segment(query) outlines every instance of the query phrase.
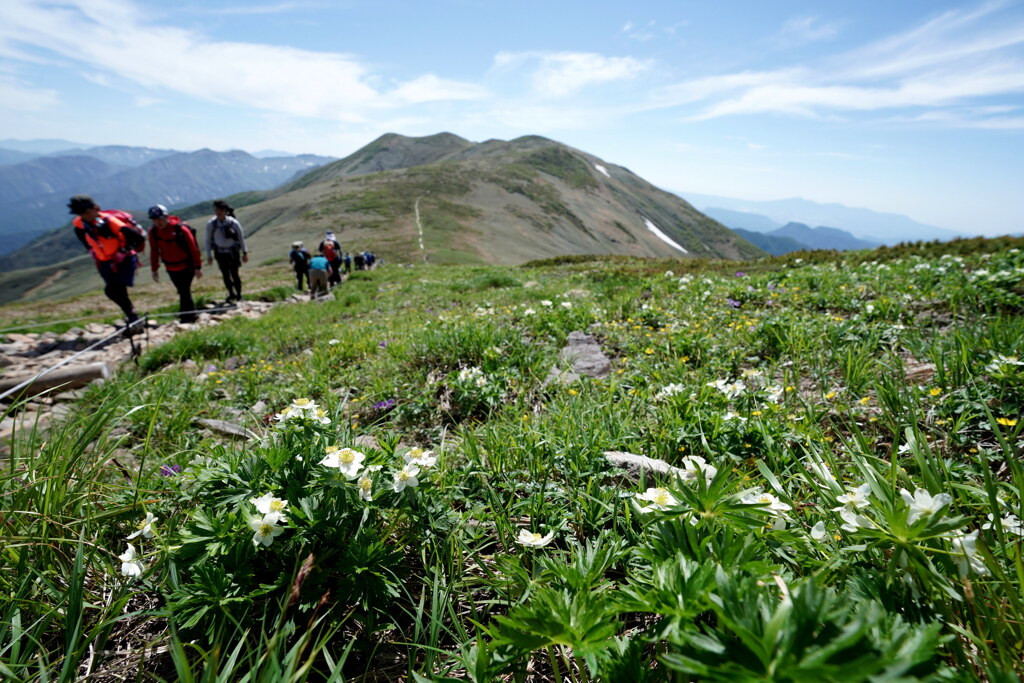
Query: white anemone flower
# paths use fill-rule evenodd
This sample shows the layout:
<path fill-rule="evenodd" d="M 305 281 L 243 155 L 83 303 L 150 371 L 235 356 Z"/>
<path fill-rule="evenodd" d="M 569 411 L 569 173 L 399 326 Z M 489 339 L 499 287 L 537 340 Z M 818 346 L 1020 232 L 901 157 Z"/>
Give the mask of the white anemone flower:
<path fill-rule="evenodd" d="M 350 479 L 354 478 L 358 475 L 366 456 L 362 453 L 353 449 L 347 447 L 343 448 L 336 446 L 329 446 L 326 450 L 326 456 L 319 464 L 333 468 L 337 468 L 340 472 Z"/>
<path fill-rule="evenodd" d="M 138 523 L 136 531 L 127 536 L 128 541 L 140 536 L 146 538 L 151 538 L 155 536 L 154 524 L 158 518 L 152 513 L 147 511 L 145 519 L 144 519 Z"/>
<path fill-rule="evenodd" d="M 144 570 L 144 566 L 141 561 L 137 558 L 135 549 L 133 544 L 127 543 L 127 550 L 123 554 L 118 556 L 122 563 L 120 571 L 122 575 L 134 578 L 140 578 Z"/>
<path fill-rule="evenodd" d="M 427 468 L 436 464 L 437 460 L 437 455 L 432 451 L 417 447 L 414 447 L 405 452 L 403 456 L 404 462 L 415 464 L 422 468 Z"/>
<path fill-rule="evenodd" d="M 952 539 L 952 552 L 960 573 L 962 577 L 966 577 L 971 572 L 981 576 L 989 575 L 989 571 L 983 560 L 979 555 L 976 548 L 976 544 L 979 532 L 976 530 L 967 535 L 962 532 L 954 532 Z"/>
<path fill-rule="evenodd" d="M 1009 513 L 998 521 L 998 525 L 1002 528 L 1004 532 L 1013 534 L 1019 536 L 1024 536 L 1024 523 L 1012 513 Z M 989 522 L 985 523 L 982 528 L 987 530 L 992 528 L 996 525 L 995 516 L 991 513 L 987 515 Z"/>
<path fill-rule="evenodd" d="M 717 473 L 717 469 L 713 466 L 707 463 L 703 457 L 699 456 L 687 456 L 682 459 L 682 477 L 684 481 L 692 481 L 696 479 L 698 475 L 702 473 L 707 483 L 710 483 Z"/>
<path fill-rule="evenodd" d="M 687 388 L 682 384 L 674 383 L 667 385 L 657 392 L 654 398 L 658 401 L 664 400 L 682 392 Z"/>
<path fill-rule="evenodd" d="M 662 511 L 678 504 L 678 502 L 672 494 L 667 489 L 659 487 L 653 487 L 647 489 L 644 493 L 636 495 L 636 499 L 646 501 L 651 504 L 640 508 L 638 511 L 645 514 L 656 510 Z"/>
<path fill-rule="evenodd" d="M 359 498 L 368 502 L 372 500 L 373 481 L 367 476 L 364 475 L 359 478 L 358 482 Z"/>
<path fill-rule="evenodd" d="M 913 524 L 922 517 L 929 517 L 941 511 L 941 509 L 952 502 L 952 497 L 948 494 L 942 493 L 932 496 L 926 489 L 917 488 L 912 496 L 906 489 L 900 489 L 900 495 L 909 508 L 907 523 Z"/>
<path fill-rule="evenodd" d="M 260 518 L 253 518 L 250 522 L 250 526 L 254 533 L 252 539 L 255 546 L 270 546 L 275 538 L 284 532 L 284 528 L 276 524 L 281 520 L 280 516 L 274 513 L 269 513 Z"/>
<path fill-rule="evenodd" d="M 552 531 L 543 536 L 538 533 L 531 532 L 522 528 L 516 538 L 516 542 L 524 546 L 537 548 L 546 546 L 553 540 L 554 532 Z"/>
<path fill-rule="evenodd" d="M 419 481 L 417 477 L 420 471 L 418 466 L 412 463 L 407 463 L 401 470 L 397 470 L 394 474 L 393 490 L 397 493 L 402 491 L 407 487 L 415 487 L 419 485 Z"/>
<path fill-rule="evenodd" d="M 252 503 L 262 515 L 273 514 L 277 515 L 280 520 L 285 521 L 285 515 L 289 504 L 287 500 L 277 498 L 270 492 L 266 492 L 262 497 L 250 499 L 250 503 Z"/>
<path fill-rule="evenodd" d="M 823 521 L 819 521 L 811 528 L 810 535 L 812 539 L 819 541 L 823 540 L 827 535 Z"/>
<path fill-rule="evenodd" d="M 782 501 L 772 494 L 768 492 L 756 491 L 743 498 L 743 502 L 750 504 L 758 504 L 764 506 L 774 516 L 778 516 L 783 513 L 792 509 L 790 505 Z"/>
<path fill-rule="evenodd" d="M 867 507 L 870 503 L 869 497 L 870 493 L 870 485 L 866 483 L 854 489 L 848 489 L 848 493 L 837 496 L 836 500 L 847 507 L 859 509 Z M 835 508 L 837 511 L 842 508 Z"/>

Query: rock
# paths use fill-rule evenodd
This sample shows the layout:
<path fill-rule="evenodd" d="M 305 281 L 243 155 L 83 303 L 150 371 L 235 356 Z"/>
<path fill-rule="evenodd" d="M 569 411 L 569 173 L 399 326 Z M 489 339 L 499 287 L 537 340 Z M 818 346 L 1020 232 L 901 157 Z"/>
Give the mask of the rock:
<path fill-rule="evenodd" d="M 565 384 L 573 383 L 583 376 L 599 379 L 607 377 L 611 370 L 611 362 L 591 335 L 578 331 L 574 331 L 569 334 L 566 345 L 561 351 L 559 357 L 561 363 L 571 365 L 570 370 L 560 370 L 556 368 L 552 368 L 544 382 L 545 387 L 554 382 Z"/>
<path fill-rule="evenodd" d="M 617 451 L 606 451 L 603 455 L 610 464 L 625 470 L 624 474 L 634 482 L 639 481 L 643 474 L 654 474 L 668 476 L 684 476 L 684 470 L 670 465 L 663 460 L 650 458 L 646 456 Z"/>
<path fill-rule="evenodd" d="M 364 434 L 358 436 L 353 440 L 353 444 L 358 448 L 374 449 L 378 449 L 379 447 L 377 440 L 373 435 Z"/>
<path fill-rule="evenodd" d="M 198 419 L 196 423 L 209 429 L 214 432 L 234 437 L 243 438 L 254 438 L 257 436 L 240 425 L 223 420 L 209 419 Z"/>

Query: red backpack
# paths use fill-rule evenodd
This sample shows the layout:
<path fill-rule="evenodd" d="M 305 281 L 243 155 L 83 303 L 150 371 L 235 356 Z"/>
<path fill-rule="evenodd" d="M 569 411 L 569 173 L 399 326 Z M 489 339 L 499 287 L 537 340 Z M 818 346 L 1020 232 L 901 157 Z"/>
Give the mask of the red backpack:
<path fill-rule="evenodd" d="M 324 256 L 328 261 L 333 263 L 337 258 L 337 252 L 334 241 L 328 240 L 323 241 L 323 247 L 322 252 Z"/>

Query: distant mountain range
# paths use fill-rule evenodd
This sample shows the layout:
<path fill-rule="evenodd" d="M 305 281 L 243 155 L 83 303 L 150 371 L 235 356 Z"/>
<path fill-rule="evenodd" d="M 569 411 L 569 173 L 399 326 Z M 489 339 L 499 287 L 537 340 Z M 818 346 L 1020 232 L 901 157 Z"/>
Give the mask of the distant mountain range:
<path fill-rule="evenodd" d="M 68 141 L 0 141 L 0 158 L 14 161 L 0 166 L 0 254 L 8 253 L 69 220 L 66 204 L 70 196 L 82 193 L 91 194 L 102 207 L 139 210 L 160 202 L 172 208 L 244 191 L 269 189 L 333 159 L 329 157 L 311 155 L 259 158 L 242 151 L 216 152 L 205 149 L 193 153 L 124 146 L 82 147 Z M 12 144 L 16 149 L 4 148 L 3 144 Z"/>
<path fill-rule="evenodd" d="M 846 207 L 840 204 L 823 204 L 799 198 L 769 201 L 756 201 L 684 192 L 682 196 L 700 210 L 729 226 L 759 232 L 769 232 L 793 221 L 805 225 L 828 226 L 848 233 L 857 238 L 878 244 L 892 245 L 901 242 L 947 240 L 963 235 L 954 231 L 917 222 L 903 215 L 876 212 L 867 209 Z"/>
<path fill-rule="evenodd" d="M 780 255 L 796 251 L 809 250 L 829 250 L 844 251 L 876 248 L 880 243 L 856 238 L 844 231 L 822 226 L 813 228 L 797 222 L 792 222 L 768 232 L 756 232 L 739 228 L 733 228 L 735 232 L 771 255 Z"/>
<path fill-rule="evenodd" d="M 346 251 L 372 250 L 389 262 L 519 264 L 530 260 L 575 255 L 601 254 L 661 258 L 754 258 L 765 253 L 675 195 L 659 189 L 622 167 L 538 135 L 474 143 L 449 133 L 416 138 L 387 134 L 345 158 L 315 168 L 272 190 L 252 191 L 230 197 L 246 230 L 252 263 L 280 260 L 295 239 L 314 247 L 327 229 L 337 233 Z M 0 290 L 0 300 L 12 301 L 28 290 L 33 298 L 44 298 L 50 290 L 27 277 Z M 8 268 L 40 265 L 36 243 L 0 259 Z M 208 193 L 202 203 L 177 211 L 199 229 L 209 212 Z M 42 241 L 66 242 L 75 254 L 82 253 L 67 228 L 38 238 Z M 178 157 L 171 156 L 142 165 L 168 164 Z M 53 269 L 38 268 L 37 279 Z"/>

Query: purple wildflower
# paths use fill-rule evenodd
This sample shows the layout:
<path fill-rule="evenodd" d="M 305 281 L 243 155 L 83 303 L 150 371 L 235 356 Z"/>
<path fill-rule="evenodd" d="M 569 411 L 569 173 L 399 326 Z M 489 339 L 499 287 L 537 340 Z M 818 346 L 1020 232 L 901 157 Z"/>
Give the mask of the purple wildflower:
<path fill-rule="evenodd" d="M 160 475 L 166 477 L 174 476 L 182 471 L 182 466 L 175 464 L 173 465 L 163 465 L 160 470 Z"/>
<path fill-rule="evenodd" d="M 728 305 L 734 308 L 740 308 L 741 304 L 742 303 L 738 301 L 727 297 L 726 301 Z"/>
<path fill-rule="evenodd" d="M 375 403 L 373 407 L 377 411 L 384 411 L 388 410 L 392 408 L 396 405 L 396 401 L 394 398 L 391 398 Z"/>
<path fill-rule="evenodd" d="M 746 273 L 742 271 L 738 271 L 735 273 L 735 277 L 745 277 L 746 275 Z"/>

